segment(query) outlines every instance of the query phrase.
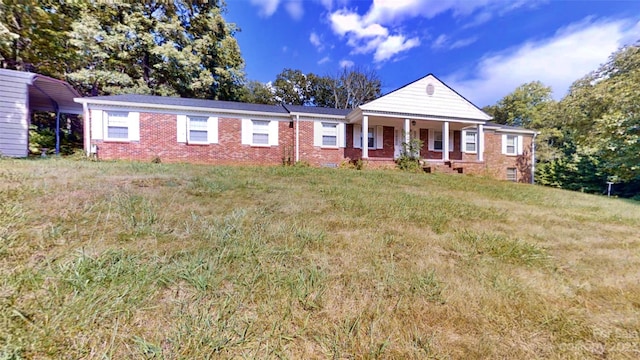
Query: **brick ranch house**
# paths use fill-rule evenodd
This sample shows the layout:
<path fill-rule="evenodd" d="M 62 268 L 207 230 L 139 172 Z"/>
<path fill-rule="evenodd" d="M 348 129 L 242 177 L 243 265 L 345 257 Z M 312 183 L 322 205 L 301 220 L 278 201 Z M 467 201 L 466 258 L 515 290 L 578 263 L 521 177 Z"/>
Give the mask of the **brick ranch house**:
<path fill-rule="evenodd" d="M 164 162 L 182 162 L 220 164 L 260 164 L 271 165 L 303 161 L 313 165 L 334 167 L 345 161 L 360 159 L 370 167 L 390 167 L 401 153 L 403 144 L 413 137 L 424 141 L 420 153 L 426 171 L 481 174 L 512 181 L 531 182 L 534 160 L 534 131 L 491 123 L 489 116 L 433 75 L 430 74 L 381 97 L 351 110 L 285 105 L 264 105 L 222 101 L 139 95 L 122 95 L 75 98 L 83 106 L 85 150 L 87 154 L 102 159 L 122 159 L 148 161 L 158 158 Z"/>

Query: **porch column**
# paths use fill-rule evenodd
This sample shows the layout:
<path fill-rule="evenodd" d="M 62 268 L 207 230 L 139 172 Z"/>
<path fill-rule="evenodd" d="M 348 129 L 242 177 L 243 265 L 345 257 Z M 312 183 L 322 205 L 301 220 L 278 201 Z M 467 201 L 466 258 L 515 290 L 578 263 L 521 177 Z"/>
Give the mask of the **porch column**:
<path fill-rule="evenodd" d="M 404 122 L 404 130 L 403 128 L 404 134 L 404 138 L 405 144 L 409 144 L 410 140 L 410 119 L 405 119 Z"/>
<path fill-rule="evenodd" d="M 449 161 L 449 124 L 448 120 L 443 122 L 442 131 L 442 144 L 443 142 L 442 159 L 444 161 Z"/>
<path fill-rule="evenodd" d="M 482 160 L 483 162 L 484 142 L 484 128 L 482 124 L 478 124 L 477 127 L 477 161 L 481 162 Z"/>
<path fill-rule="evenodd" d="M 362 158 L 364 159 L 368 159 L 368 116 L 364 115 L 366 116 L 363 116 L 362 125 Z"/>

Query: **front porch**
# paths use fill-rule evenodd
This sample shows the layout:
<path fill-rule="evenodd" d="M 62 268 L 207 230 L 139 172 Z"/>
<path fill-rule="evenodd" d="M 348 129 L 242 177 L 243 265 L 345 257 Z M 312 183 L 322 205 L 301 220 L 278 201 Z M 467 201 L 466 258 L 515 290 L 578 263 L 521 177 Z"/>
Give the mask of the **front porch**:
<path fill-rule="evenodd" d="M 463 120 L 446 120 L 410 118 L 399 119 L 387 116 L 375 116 L 365 115 L 346 126 L 346 143 L 345 156 L 354 159 L 361 159 L 373 164 L 393 161 L 402 155 L 405 146 L 411 139 L 418 139 L 422 142 L 418 154 L 425 169 L 446 166 L 459 173 L 465 165 L 484 164 L 483 153 L 484 145 L 483 122 Z"/>

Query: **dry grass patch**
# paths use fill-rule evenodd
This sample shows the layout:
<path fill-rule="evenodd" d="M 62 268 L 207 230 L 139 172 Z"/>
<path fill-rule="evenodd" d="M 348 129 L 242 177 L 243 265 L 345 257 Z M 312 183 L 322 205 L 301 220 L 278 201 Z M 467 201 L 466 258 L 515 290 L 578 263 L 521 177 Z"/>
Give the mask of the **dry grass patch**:
<path fill-rule="evenodd" d="M 640 298 L 639 205 L 632 202 L 467 176 L 285 167 L 236 167 L 51 160 L 0 160 L 0 359 L 45 358 L 340 358 L 636 358 L 640 351 Z"/>

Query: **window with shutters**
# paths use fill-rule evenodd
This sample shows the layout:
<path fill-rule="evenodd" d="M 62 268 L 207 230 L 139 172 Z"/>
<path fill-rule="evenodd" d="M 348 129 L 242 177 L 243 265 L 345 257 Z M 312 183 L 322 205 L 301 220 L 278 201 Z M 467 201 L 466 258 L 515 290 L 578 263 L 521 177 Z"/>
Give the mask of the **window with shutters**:
<path fill-rule="evenodd" d="M 367 138 L 368 144 L 368 148 L 371 149 L 375 148 L 375 128 L 373 127 L 369 127 L 368 130 L 368 134 Z"/>
<path fill-rule="evenodd" d="M 188 130 L 188 143 L 209 143 L 208 134 L 208 117 L 187 116 Z"/>
<path fill-rule="evenodd" d="M 106 125 L 107 134 L 106 138 L 110 140 L 129 140 L 129 112 L 111 112 L 106 112 Z"/>
<path fill-rule="evenodd" d="M 434 131 L 433 145 L 433 149 L 442 151 L 443 147 L 443 136 L 442 131 Z"/>

